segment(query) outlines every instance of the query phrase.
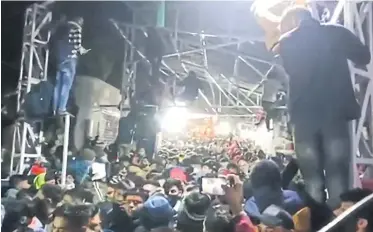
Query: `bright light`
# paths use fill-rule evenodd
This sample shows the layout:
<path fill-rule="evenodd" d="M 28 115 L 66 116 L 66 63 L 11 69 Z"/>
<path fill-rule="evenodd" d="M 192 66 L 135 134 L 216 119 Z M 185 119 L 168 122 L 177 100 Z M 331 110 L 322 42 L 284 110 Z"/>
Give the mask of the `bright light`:
<path fill-rule="evenodd" d="M 186 106 L 186 102 L 182 102 L 182 101 L 175 100 L 175 105 L 181 107 L 179 106 L 184 106 L 182 107 Z"/>
<path fill-rule="evenodd" d="M 186 128 L 189 115 L 187 108 L 181 107 L 174 107 L 172 108 L 171 108 L 165 113 L 161 122 L 161 128 L 165 131 L 171 133 L 177 133 L 182 132 Z"/>
<path fill-rule="evenodd" d="M 215 127 L 215 133 L 219 135 L 227 135 L 233 131 L 230 130 L 232 130 L 231 126 L 229 122 L 221 121 L 223 122 L 219 122 Z"/>

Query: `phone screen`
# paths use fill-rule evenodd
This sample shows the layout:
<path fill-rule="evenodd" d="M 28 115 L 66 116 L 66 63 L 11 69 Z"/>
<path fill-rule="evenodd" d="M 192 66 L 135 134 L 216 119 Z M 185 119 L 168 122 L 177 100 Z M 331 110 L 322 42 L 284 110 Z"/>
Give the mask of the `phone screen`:
<path fill-rule="evenodd" d="M 215 178 L 203 177 L 202 180 L 202 193 L 213 195 L 224 195 L 225 193 L 225 192 L 222 187 L 222 185 L 226 185 L 227 184 L 227 180 L 224 178 Z"/>

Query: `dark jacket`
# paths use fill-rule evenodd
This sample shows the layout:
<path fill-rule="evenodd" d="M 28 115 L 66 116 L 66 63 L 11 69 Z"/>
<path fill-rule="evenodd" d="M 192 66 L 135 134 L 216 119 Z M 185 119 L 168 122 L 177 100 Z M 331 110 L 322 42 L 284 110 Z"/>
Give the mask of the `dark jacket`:
<path fill-rule="evenodd" d="M 60 63 L 64 62 L 66 59 L 73 58 L 77 58 L 79 54 L 81 46 L 82 40 L 82 26 L 77 23 L 72 21 L 68 21 L 65 25 L 61 25 L 59 29 L 58 36 L 58 40 L 56 44 L 58 53 L 57 61 Z"/>
<path fill-rule="evenodd" d="M 283 190 L 282 192 L 283 202 L 281 206 L 282 207 L 289 213 L 292 215 L 294 214 L 304 207 L 305 207 L 305 205 L 302 200 L 300 196 L 295 192 L 290 190 Z M 260 208 L 257 204 L 256 199 L 252 197 L 247 201 L 246 202 L 244 208 L 245 212 L 250 216 L 254 217 L 254 218 L 259 216 L 261 212 Z M 269 202 L 267 205 L 273 204 L 273 202 Z"/>
<path fill-rule="evenodd" d="M 314 20 L 306 20 L 301 23 L 299 27 L 282 36 L 280 40 L 280 55 L 282 59 L 283 65 L 289 77 L 289 112 L 293 123 L 318 123 L 315 125 L 321 125 L 332 120 L 350 120 L 360 118 L 360 108 L 355 98 L 354 91 L 351 80 L 349 68 L 347 60 L 351 60 L 354 63 L 361 66 L 366 65 L 370 62 L 370 53 L 368 47 L 362 44 L 360 40 L 351 32 L 347 29 L 340 25 L 322 24 Z"/>
<path fill-rule="evenodd" d="M 23 108 L 25 113 L 27 117 L 32 118 L 36 118 L 43 117 L 49 114 L 51 109 L 51 105 L 53 94 L 54 85 L 49 81 L 43 81 L 38 84 L 32 86 L 31 91 L 26 94 L 24 103 L 23 104 Z"/>

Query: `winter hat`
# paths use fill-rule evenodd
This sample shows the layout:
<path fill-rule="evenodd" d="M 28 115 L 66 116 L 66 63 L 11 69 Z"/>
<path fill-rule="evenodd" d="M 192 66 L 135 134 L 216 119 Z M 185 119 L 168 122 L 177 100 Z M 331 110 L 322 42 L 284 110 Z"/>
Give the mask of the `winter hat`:
<path fill-rule="evenodd" d="M 81 152 L 81 156 L 83 160 L 89 161 L 93 161 L 95 159 L 96 155 L 95 151 L 91 149 L 87 148 L 83 149 Z"/>
<path fill-rule="evenodd" d="M 292 216 L 287 212 L 283 209 L 275 205 L 269 205 L 271 206 L 267 207 L 259 218 L 260 222 L 265 225 L 268 226 L 275 227 L 280 226 L 288 230 L 293 230 L 294 228 L 294 224 Z"/>
<path fill-rule="evenodd" d="M 275 162 L 268 160 L 264 160 L 257 163 L 254 167 L 251 173 L 250 178 L 252 189 L 252 193 L 259 211 L 260 213 L 264 211 L 267 207 L 273 204 L 281 206 L 283 205 L 283 193 L 281 187 L 281 174 L 279 169 Z"/>
<path fill-rule="evenodd" d="M 192 192 L 184 198 L 183 203 L 181 207 L 181 211 L 178 213 L 177 218 L 178 223 L 177 224 L 177 228 L 181 230 L 202 231 L 203 227 L 203 222 L 205 218 L 205 214 L 209 207 L 211 202 L 210 196 L 197 192 Z"/>
<path fill-rule="evenodd" d="M 275 162 L 270 160 L 264 160 L 259 162 L 258 162 L 253 168 L 251 172 L 250 177 L 252 185 L 253 188 L 257 188 L 265 186 L 267 187 L 270 186 L 277 187 L 281 187 L 281 173 L 279 168 Z"/>
<path fill-rule="evenodd" d="M 173 218 L 174 214 L 174 211 L 169 202 L 163 195 L 153 195 L 144 203 L 140 217 L 141 224 L 148 230 L 159 227 L 166 226 L 170 223 Z"/>
<path fill-rule="evenodd" d="M 230 206 L 226 205 L 217 204 L 210 207 L 206 214 L 205 225 L 205 231 L 212 231 L 210 232 L 217 231 L 234 231 L 234 225 L 233 220 L 232 222 L 233 217 L 230 212 Z"/>

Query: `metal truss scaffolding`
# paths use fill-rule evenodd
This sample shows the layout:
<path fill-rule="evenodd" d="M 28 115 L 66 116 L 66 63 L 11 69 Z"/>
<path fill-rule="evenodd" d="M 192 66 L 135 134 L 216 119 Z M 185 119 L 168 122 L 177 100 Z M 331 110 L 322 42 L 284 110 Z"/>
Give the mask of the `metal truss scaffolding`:
<path fill-rule="evenodd" d="M 373 59 L 367 67 L 359 68 L 355 67 L 350 63 L 351 76 L 352 82 L 355 87 L 356 95 L 361 107 L 361 119 L 352 122 L 351 128 L 352 154 L 353 186 L 357 187 L 361 186 L 361 183 L 358 171 L 358 165 L 364 165 L 371 166 L 367 168 L 373 168 L 373 139 L 372 141 L 373 123 L 372 119 L 373 113 Z M 360 39 L 364 43 L 369 47 L 371 55 L 373 52 L 373 3 L 370 1 L 350 1 L 344 0 L 338 2 L 331 19 L 332 22 L 336 23 L 339 19 L 343 19 L 344 26 L 356 34 Z M 372 178 L 373 176 L 368 176 L 368 178 Z"/>
<path fill-rule="evenodd" d="M 161 72 L 166 75 L 173 76 L 177 79 L 182 77 L 190 70 L 195 71 L 203 81 L 207 82 L 211 91 L 207 91 L 207 87 L 199 94 L 204 101 L 204 105 L 209 112 L 221 115 L 252 115 L 256 108 L 260 108 L 261 96 L 260 88 L 266 80 L 265 70 L 269 70 L 272 65 L 271 59 L 261 59 L 243 54 L 241 48 L 247 42 L 251 43 L 258 39 L 247 36 L 240 36 L 234 33 L 208 33 L 202 29 L 195 30 L 187 29 L 181 19 L 183 9 L 175 3 L 170 4 L 171 6 L 165 8 L 173 8 L 173 13 L 166 10 L 167 14 L 173 14 L 172 21 L 176 21 L 171 25 L 166 22 L 166 26 L 158 29 L 164 43 L 170 45 L 171 49 L 163 57 Z M 357 164 L 373 165 L 373 146 L 372 131 L 373 125 L 372 118 L 373 102 L 372 98 L 373 86 L 373 61 L 365 68 L 358 68 L 351 65 L 352 82 L 356 88 L 356 95 L 362 109 L 360 120 L 352 122 L 351 131 L 353 163 L 352 161 L 354 186 L 359 186 L 359 181 L 357 169 Z M 330 22 L 341 23 L 356 34 L 368 46 L 373 55 L 373 34 L 372 1 L 353 1 L 341 0 L 337 2 L 319 1 L 310 0 L 309 3 L 316 18 L 323 20 L 330 18 Z M 140 58 L 136 61 L 131 59 L 131 63 L 146 59 L 137 48 L 136 41 L 130 39 L 129 35 L 139 31 L 145 34 L 145 28 L 153 25 L 154 18 L 144 16 L 150 9 L 144 9 L 144 5 L 135 3 L 127 3 L 133 8 L 134 18 L 133 24 L 129 24 L 112 21 L 128 44 L 133 48 Z M 216 56 L 222 56 L 222 54 L 229 54 L 233 56 L 234 61 L 231 65 L 231 73 L 227 74 L 218 69 L 216 63 Z M 251 72 L 261 77 L 257 83 L 248 84 L 240 80 L 239 63 L 249 68 Z M 192 15 L 199 20 L 196 24 L 201 24 L 201 11 Z M 316 12 L 320 7 L 327 11 L 327 15 Z M 224 24 L 221 22 L 213 22 L 214 25 Z M 209 5 L 209 9 L 220 3 Z M 259 64 L 267 66 L 256 68 Z M 228 17 L 220 16 L 228 21 Z M 204 12 L 203 18 L 209 13 Z M 204 7 L 194 6 L 199 9 Z M 245 79 L 251 79 L 250 75 Z M 189 4 L 185 3 L 183 7 Z"/>
<path fill-rule="evenodd" d="M 48 58 L 49 55 L 48 44 L 50 37 L 50 32 L 43 32 L 43 27 L 51 22 L 52 18 L 51 14 L 44 5 L 34 4 L 25 10 L 25 12 L 21 62 L 21 66 L 17 92 L 17 112 L 20 112 L 25 96 L 31 89 L 32 85 L 38 84 L 40 81 L 45 80 L 47 76 Z M 43 121 L 31 121 L 24 120 L 18 121 L 14 132 L 12 150 L 12 154 L 10 166 L 11 174 L 16 173 L 23 173 L 25 166 L 25 159 L 36 158 L 41 157 L 41 142 L 43 135 Z"/>
<path fill-rule="evenodd" d="M 32 86 L 41 82 L 47 80 L 49 56 L 49 44 L 51 33 L 49 27 L 52 21 L 52 13 L 48 8 L 51 2 L 45 2 L 41 4 L 33 4 L 25 10 L 25 15 L 22 50 L 20 73 L 17 91 L 17 112 L 20 112 L 25 96 L 31 90 Z M 18 121 L 14 131 L 10 167 L 10 175 L 17 173 L 23 173 L 26 167 L 25 162 L 30 159 L 40 157 L 42 153 L 41 145 L 43 141 L 43 121 L 24 118 Z M 64 152 L 67 156 L 68 137 L 70 120 L 70 116 L 65 116 Z M 64 159 L 65 164 L 68 161 Z"/>
<path fill-rule="evenodd" d="M 240 46 L 245 43 L 250 43 L 258 38 L 246 38 L 229 34 L 217 35 L 206 33 L 202 30 L 196 31 L 187 31 L 182 29 L 179 23 L 182 19 L 180 12 L 184 8 L 176 3 L 175 7 L 171 11 L 167 11 L 167 15 L 172 14 L 173 27 L 166 27 L 158 27 L 157 31 L 164 45 L 166 45 L 166 53 L 163 57 L 162 66 L 160 69 L 162 75 L 168 76 L 174 79 L 173 86 L 177 80 L 182 80 L 190 70 L 196 72 L 198 76 L 205 86 L 203 90 L 199 92 L 200 99 L 197 104 L 199 108 L 207 112 L 221 116 L 232 116 L 250 118 L 255 119 L 255 111 L 261 108 L 261 86 L 266 77 L 264 72 L 259 71 L 251 61 L 261 62 L 267 66 L 266 70 L 270 70 L 271 65 L 270 61 L 239 54 Z M 131 48 L 130 56 L 126 54 L 126 59 L 125 66 L 128 70 L 123 83 L 128 83 L 121 87 L 126 88 L 130 85 L 127 78 L 134 78 L 135 71 L 133 70 L 138 62 L 150 63 L 142 51 L 139 37 L 146 37 L 146 29 L 150 26 L 155 26 L 151 17 L 144 16 L 148 9 L 145 10 L 136 6 L 138 3 L 126 3 L 133 9 L 133 24 L 116 21 L 112 19 L 111 21 L 120 34 L 126 42 L 127 47 Z M 244 81 L 236 78 L 239 74 L 238 70 L 239 63 L 243 64 L 254 73 L 260 77 L 260 82 L 248 84 Z M 232 64 L 230 73 L 218 71 L 216 62 L 210 62 L 211 57 L 229 56 Z M 218 51 L 218 55 L 211 54 Z"/>

